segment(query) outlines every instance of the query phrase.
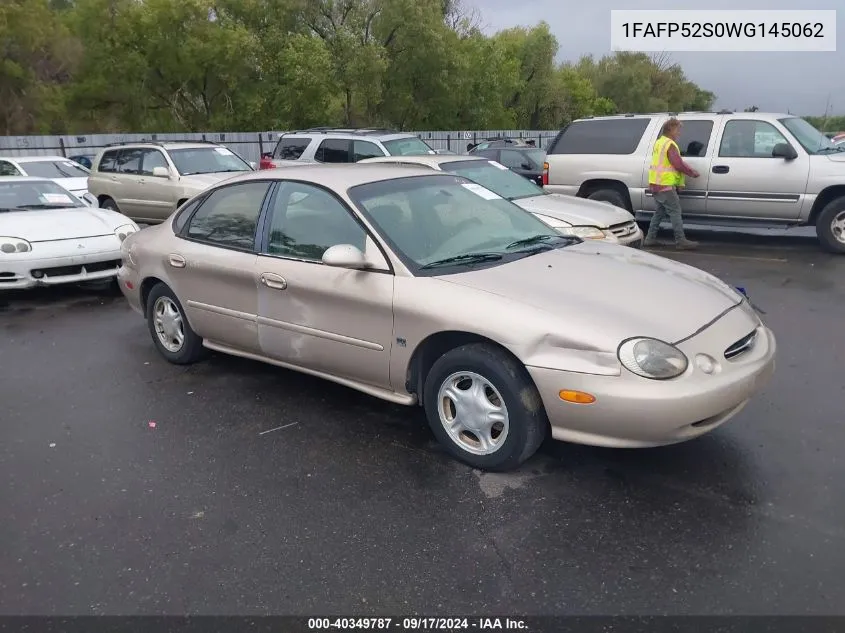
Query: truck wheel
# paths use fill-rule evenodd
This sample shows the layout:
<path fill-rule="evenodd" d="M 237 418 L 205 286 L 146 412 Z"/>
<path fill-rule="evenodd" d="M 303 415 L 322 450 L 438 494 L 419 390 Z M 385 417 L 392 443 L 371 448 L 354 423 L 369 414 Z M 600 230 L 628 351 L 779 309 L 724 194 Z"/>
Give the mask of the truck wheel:
<path fill-rule="evenodd" d="M 822 248 L 830 253 L 845 254 L 845 196 L 835 199 L 825 206 L 816 221 L 816 233 Z"/>
<path fill-rule="evenodd" d="M 599 201 L 606 202 L 623 209 L 628 210 L 628 205 L 626 199 L 620 191 L 610 188 L 603 188 L 592 192 L 586 197 L 589 199 Z"/>

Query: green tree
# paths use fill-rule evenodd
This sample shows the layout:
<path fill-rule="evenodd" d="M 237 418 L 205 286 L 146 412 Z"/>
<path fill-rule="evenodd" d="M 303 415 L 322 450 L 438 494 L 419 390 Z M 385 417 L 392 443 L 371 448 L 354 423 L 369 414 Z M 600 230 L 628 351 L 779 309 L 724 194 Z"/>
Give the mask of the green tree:
<path fill-rule="evenodd" d="M 0 130 L 6 135 L 61 132 L 65 113 L 64 89 L 70 81 L 82 55 L 80 43 L 62 23 L 57 12 L 51 8 L 47 0 L 5 0 L 0 6 L 0 104 Z"/>

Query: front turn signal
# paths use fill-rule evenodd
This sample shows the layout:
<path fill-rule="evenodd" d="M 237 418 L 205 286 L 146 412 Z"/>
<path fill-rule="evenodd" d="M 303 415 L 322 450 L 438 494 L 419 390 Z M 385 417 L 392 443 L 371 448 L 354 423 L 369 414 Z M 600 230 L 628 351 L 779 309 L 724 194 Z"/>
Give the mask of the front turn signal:
<path fill-rule="evenodd" d="M 597 399 L 591 394 L 584 392 L 572 390 L 561 390 L 559 393 L 559 397 L 564 401 L 579 404 L 593 404 Z"/>

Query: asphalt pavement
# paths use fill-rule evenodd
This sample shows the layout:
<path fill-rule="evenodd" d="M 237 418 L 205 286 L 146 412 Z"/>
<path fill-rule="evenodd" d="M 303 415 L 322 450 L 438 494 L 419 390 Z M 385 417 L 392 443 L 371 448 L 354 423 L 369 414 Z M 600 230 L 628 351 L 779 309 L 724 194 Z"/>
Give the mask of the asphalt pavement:
<path fill-rule="evenodd" d="M 480 473 L 450 459 L 437 447 L 420 410 L 394 406 L 320 380 L 262 364 L 217 355 L 189 368 L 168 365 L 155 351 L 144 323 L 117 295 L 72 289 L 54 289 L 0 297 L 0 491 L 0 614 L 455 614 L 843 614 L 845 589 L 845 406 L 843 314 L 845 258 L 822 254 L 810 238 L 705 234 L 702 252 L 666 254 L 715 273 L 729 283 L 745 287 L 779 338 L 778 370 L 769 385 L 732 421 L 709 435 L 681 445 L 647 450 L 608 450 L 549 442 L 519 471 L 505 475 Z"/>

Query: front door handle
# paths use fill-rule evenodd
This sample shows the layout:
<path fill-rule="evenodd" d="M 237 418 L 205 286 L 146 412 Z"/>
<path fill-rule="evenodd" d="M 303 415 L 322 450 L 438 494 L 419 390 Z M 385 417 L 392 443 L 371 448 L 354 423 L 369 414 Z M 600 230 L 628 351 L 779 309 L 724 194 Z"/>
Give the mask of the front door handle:
<path fill-rule="evenodd" d="M 718 174 L 725 174 L 729 172 L 729 166 L 723 165 L 712 166 L 712 172 Z"/>
<path fill-rule="evenodd" d="M 185 258 L 179 255 L 175 254 L 170 254 L 168 257 L 169 264 L 173 267 L 178 268 L 186 268 L 186 262 Z"/>
<path fill-rule="evenodd" d="M 287 289 L 287 283 L 285 279 L 278 275 L 271 273 L 262 273 L 259 278 L 260 283 L 271 289 L 282 290 Z"/>

